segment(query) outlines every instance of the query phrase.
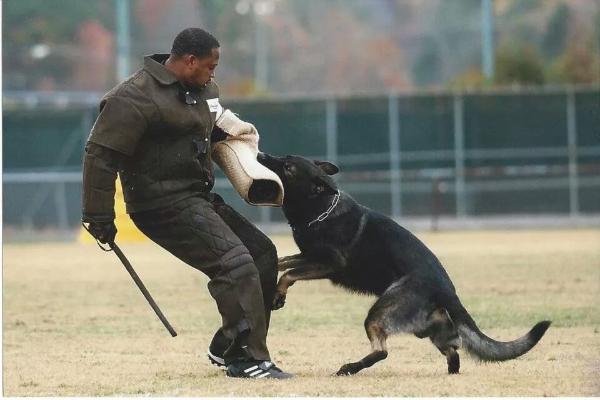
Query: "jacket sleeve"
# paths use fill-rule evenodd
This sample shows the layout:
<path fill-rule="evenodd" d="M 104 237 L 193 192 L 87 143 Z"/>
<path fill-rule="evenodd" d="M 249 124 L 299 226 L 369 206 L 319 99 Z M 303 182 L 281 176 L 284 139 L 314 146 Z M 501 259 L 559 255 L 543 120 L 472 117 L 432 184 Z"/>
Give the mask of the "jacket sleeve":
<path fill-rule="evenodd" d="M 129 156 L 133 154 L 138 143 L 147 129 L 149 124 L 149 120 L 153 117 L 155 108 L 154 103 L 140 95 L 134 96 L 128 95 L 127 97 L 123 96 L 113 95 L 103 99 L 100 104 L 100 112 L 92 129 L 88 141 Z"/>
<path fill-rule="evenodd" d="M 124 156 L 117 152 L 108 148 L 96 144 L 92 142 L 88 142 L 85 151 L 83 167 L 82 213 L 82 222 L 109 222 L 115 219 L 114 205 L 115 189 L 115 183 L 119 166 Z"/>

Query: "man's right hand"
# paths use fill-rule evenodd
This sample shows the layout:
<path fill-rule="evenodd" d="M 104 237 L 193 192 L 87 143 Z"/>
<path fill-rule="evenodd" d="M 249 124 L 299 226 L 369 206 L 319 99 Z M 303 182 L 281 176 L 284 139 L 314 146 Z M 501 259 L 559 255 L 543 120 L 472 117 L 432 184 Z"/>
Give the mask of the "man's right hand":
<path fill-rule="evenodd" d="M 116 226 L 112 220 L 108 222 L 89 222 L 88 229 L 89 233 L 96 239 L 103 244 L 109 243 L 113 243 L 117 232 Z"/>

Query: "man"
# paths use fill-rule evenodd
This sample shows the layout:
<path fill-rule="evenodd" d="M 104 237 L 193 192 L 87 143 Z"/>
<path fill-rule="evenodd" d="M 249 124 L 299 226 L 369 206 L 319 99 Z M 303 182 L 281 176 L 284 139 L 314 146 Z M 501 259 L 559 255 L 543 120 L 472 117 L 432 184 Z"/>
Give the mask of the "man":
<path fill-rule="evenodd" d="M 220 55 L 219 42 L 203 29 L 189 28 L 176 35 L 170 54 L 158 54 L 145 57 L 143 68 L 107 93 L 100 102 L 100 113 L 91 131 L 86 148 L 83 176 L 83 221 L 96 239 L 103 243 L 113 243 L 117 231 L 114 222 L 114 198 L 116 174 L 120 174 L 127 211 L 137 227 L 152 240 L 189 265 L 203 272 L 210 278 L 208 288 L 218 307 L 223 323 L 209 346 L 208 357 L 213 364 L 227 368 L 227 375 L 232 377 L 287 378 L 292 376 L 280 370 L 270 360 L 266 339 L 277 276 L 277 256 L 275 247 L 264 234 L 224 202 L 220 196 L 211 192 L 214 182 L 210 145 L 229 136 L 218 126 L 243 128 L 252 125 L 239 120 L 228 110 L 224 112 L 218 102 L 219 90 L 213 79 Z"/>

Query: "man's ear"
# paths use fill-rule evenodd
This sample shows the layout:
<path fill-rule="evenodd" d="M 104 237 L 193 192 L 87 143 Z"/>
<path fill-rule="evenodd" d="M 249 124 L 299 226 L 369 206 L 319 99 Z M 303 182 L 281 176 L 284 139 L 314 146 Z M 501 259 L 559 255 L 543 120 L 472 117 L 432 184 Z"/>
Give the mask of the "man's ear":
<path fill-rule="evenodd" d="M 322 161 L 314 160 L 314 163 L 318 166 L 326 173 L 329 175 L 334 175 L 339 172 L 339 168 L 335 165 L 332 163 L 326 161 Z"/>
<path fill-rule="evenodd" d="M 194 66 L 198 61 L 197 57 L 192 54 L 186 54 L 182 57 L 184 57 L 185 65 L 189 67 Z"/>

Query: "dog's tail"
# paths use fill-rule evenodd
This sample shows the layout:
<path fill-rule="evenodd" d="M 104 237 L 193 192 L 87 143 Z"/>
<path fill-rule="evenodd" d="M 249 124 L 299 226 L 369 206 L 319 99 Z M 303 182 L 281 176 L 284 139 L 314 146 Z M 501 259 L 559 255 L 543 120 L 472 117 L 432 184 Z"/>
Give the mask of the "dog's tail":
<path fill-rule="evenodd" d="M 484 361 L 503 361 L 516 358 L 524 354 L 534 347 L 542 337 L 550 325 L 552 321 L 543 321 L 539 322 L 525 335 L 515 340 L 507 342 L 501 342 L 490 338 L 481 332 L 472 318 L 457 297 L 449 302 L 447 309 L 455 325 L 462 340 L 463 347 L 471 354 Z"/>

